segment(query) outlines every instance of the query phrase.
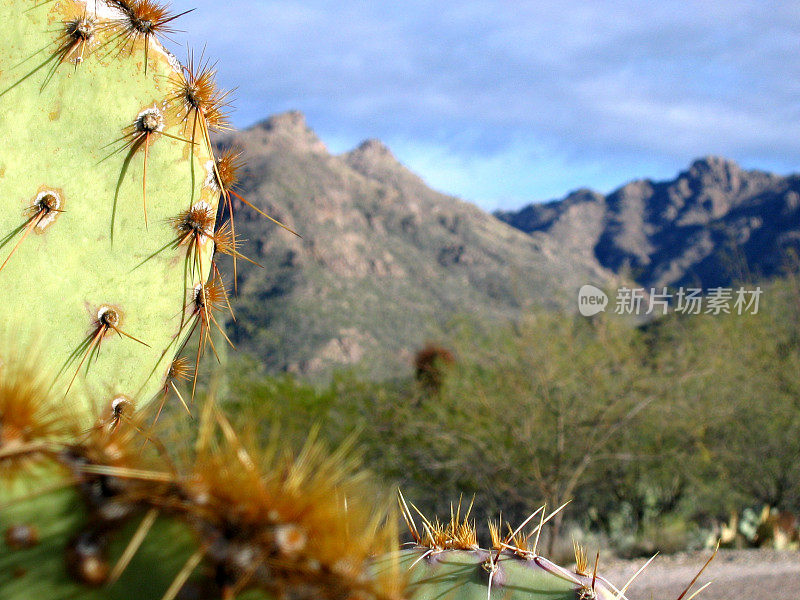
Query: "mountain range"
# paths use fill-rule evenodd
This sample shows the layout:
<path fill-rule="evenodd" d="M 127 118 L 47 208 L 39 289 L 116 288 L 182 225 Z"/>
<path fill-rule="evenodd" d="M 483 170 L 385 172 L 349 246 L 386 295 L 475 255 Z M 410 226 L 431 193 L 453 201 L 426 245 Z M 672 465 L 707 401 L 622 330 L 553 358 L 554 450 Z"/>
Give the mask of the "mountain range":
<path fill-rule="evenodd" d="M 618 274 L 624 274 L 646 288 L 683 285 L 705 288 L 728 285 L 737 280 L 756 280 L 779 275 L 792 251 L 800 249 L 800 175 L 780 176 L 757 170 L 743 170 L 734 162 L 713 155 L 695 161 L 673 180 L 656 182 L 646 179 L 630 182 L 606 196 L 587 189 L 579 189 L 560 200 L 527 206 L 517 211 L 496 212 L 496 217 L 525 232 L 550 234 L 592 254 L 602 266 Z"/>
<path fill-rule="evenodd" d="M 459 316 L 472 316 L 489 325 L 515 319 L 534 306 L 561 311 L 574 306 L 577 289 L 585 283 L 608 287 L 623 281 L 652 286 L 702 282 L 703 287 L 732 281 L 739 274 L 724 266 L 743 265 L 765 277 L 777 273 L 787 248 L 800 246 L 800 176 L 783 177 L 739 168 L 735 163 L 714 157 L 702 158 L 671 182 L 634 181 L 606 196 L 583 188 L 559 200 L 492 215 L 471 204 L 433 190 L 395 158 L 382 142 L 369 139 L 350 152 L 334 156 L 310 128 L 300 112 L 287 112 L 217 139 L 219 148 L 240 148 L 248 160 L 240 179 L 239 194 L 301 235 L 295 236 L 241 206 L 236 208 L 236 229 L 242 253 L 263 265 L 263 269 L 238 260 L 237 293 L 233 303 L 237 318 L 226 325 L 234 342 L 273 372 L 286 371 L 315 376 L 343 366 L 360 365 L 369 376 L 384 377 L 408 371 L 415 351 L 427 340 L 436 340 Z"/>

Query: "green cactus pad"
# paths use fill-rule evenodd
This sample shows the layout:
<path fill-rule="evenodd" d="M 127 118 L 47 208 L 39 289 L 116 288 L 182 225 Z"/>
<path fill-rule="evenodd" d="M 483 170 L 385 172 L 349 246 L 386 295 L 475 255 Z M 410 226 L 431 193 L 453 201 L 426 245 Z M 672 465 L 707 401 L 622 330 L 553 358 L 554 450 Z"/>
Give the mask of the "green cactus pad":
<path fill-rule="evenodd" d="M 124 13 L 101 0 L 79 1 L 0 0 L 0 22 L 6 24 L 0 55 L 0 264 L 5 263 L 0 274 L 0 331 L 13 332 L 14 340 L 35 336 L 46 340 L 42 359 L 57 370 L 52 396 L 61 402 L 69 402 L 87 423 L 115 397 L 125 396 L 140 405 L 149 401 L 163 386 L 172 359 L 191 327 L 193 290 L 209 273 L 213 244 L 203 237 L 199 254 L 187 241 L 179 245 L 174 219 L 193 205 L 205 203 L 215 215 L 219 195 L 206 134 L 179 105 L 175 90 L 183 75 L 177 61 L 162 48 L 154 35 L 138 38 L 121 34 L 119 23 Z M 118 318 L 115 327 L 104 327 L 103 311 L 112 308 Z M 144 202 L 145 153 L 147 157 L 146 185 L 147 225 Z M 76 33 L 79 22 L 91 23 Z"/>

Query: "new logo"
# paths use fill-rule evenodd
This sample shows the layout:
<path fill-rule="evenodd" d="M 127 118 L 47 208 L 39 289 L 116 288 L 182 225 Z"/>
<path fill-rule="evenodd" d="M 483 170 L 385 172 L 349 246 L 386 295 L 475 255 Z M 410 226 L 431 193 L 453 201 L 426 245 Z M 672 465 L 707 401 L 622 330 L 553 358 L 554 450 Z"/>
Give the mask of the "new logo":
<path fill-rule="evenodd" d="M 608 303 L 608 296 L 600 289 L 592 285 L 587 284 L 581 287 L 578 294 L 578 308 L 581 315 L 588 317 L 592 316 L 604 311 Z"/>

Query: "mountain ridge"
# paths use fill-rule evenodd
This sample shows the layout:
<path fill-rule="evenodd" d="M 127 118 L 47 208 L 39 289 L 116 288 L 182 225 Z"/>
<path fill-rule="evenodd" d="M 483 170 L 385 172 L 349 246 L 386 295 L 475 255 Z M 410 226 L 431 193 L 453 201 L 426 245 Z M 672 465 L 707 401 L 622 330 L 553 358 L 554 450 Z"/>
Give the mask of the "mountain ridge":
<path fill-rule="evenodd" d="M 797 207 L 800 196 L 800 175 L 781 176 L 755 169 L 745 171 L 733 160 L 711 155 L 696 160 L 670 180 L 639 179 L 626 183 L 607 195 L 585 189 L 578 190 L 561 199 L 541 204 L 530 204 L 516 211 L 496 211 L 496 217 L 528 233 L 547 233 L 557 227 L 563 232 L 574 232 L 584 228 L 573 216 L 579 205 L 593 214 L 595 226 L 589 234 L 582 237 L 582 248 L 593 255 L 602 266 L 619 275 L 625 274 L 645 287 L 700 285 L 706 288 L 729 284 L 737 279 L 779 276 L 786 256 L 799 250 L 800 218 Z"/>
<path fill-rule="evenodd" d="M 573 310 L 578 288 L 587 283 L 610 288 L 623 282 L 656 287 L 700 282 L 706 287 L 728 283 L 743 275 L 729 270 L 728 252 L 739 253 L 753 271 L 768 277 L 779 272 L 784 253 L 800 245 L 800 175 L 784 177 L 757 170 L 745 171 L 734 162 L 714 155 L 696 160 L 670 181 L 634 180 L 606 195 L 581 187 L 559 200 L 491 214 L 463 200 L 431 189 L 379 140 L 369 138 L 347 152 L 332 155 L 298 111 L 272 116 L 245 130 L 232 132 L 216 140 L 219 147 L 240 147 L 247 158 L 238 191 L 252 203 L 304 236 L 295 237 L 235 203 L 241 251 L 266 267 L 262 270 L 238 261 L 238 296 L 232 300 L 238 319 L 226 325 L 233 340 L 269 369 L 319 377 L 343 366 L 360 365 L 370 376 L 385 377 L 409 371 L 414 352 L 429 340 L 443 339 L 453 321 L 465 315 L 487 324 L 513 321 L 532 309 Z"/>

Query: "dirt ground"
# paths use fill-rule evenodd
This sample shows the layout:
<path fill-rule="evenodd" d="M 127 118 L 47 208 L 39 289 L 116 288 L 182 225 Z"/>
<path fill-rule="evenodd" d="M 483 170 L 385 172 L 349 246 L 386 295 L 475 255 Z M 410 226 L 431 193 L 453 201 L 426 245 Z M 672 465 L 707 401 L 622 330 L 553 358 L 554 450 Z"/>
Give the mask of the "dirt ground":
<path fill-rule="evenodd" d="M 746 550 L 721 550 L 695 586 L 692 591 L 709 581 L 714 582 L 698 596 L 696 600 L 800 600 L 800 551 Z M 632 600 L 676 600 L 685 587 L 708 557 L 708 553 L 693 553 L 666 557 L 659 557 L 634 581 L 626 595 Z M 602 570 L 607 579 L 619 585 L 624 584 L 646 560 L 612 562 Z"/>

